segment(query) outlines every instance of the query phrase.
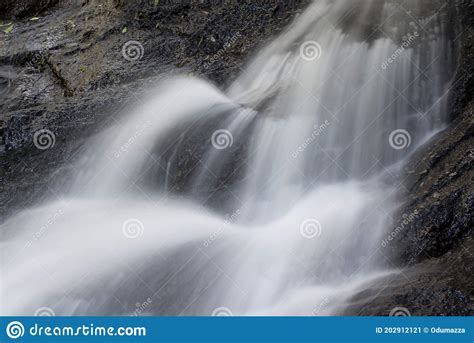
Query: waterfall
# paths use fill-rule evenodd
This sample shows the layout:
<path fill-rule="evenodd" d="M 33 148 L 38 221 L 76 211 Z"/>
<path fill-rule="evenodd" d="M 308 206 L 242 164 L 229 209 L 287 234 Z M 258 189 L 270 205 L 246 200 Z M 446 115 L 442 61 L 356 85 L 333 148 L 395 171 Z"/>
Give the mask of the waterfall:
<path fill-rule="evenodd" d="M 225 91 L 193 76 L 170 77 L 162 81 L 142 105 L 123 114 L 118 123 L 89 141 L 71 179 L 71 187 L 59 198 L 23 211 L 5 221 L 1 228 L 2 272 L 1 295 L 2 315 L 31 315 L 39 308 L 49 308 L 59 315 L 129 315 L 138 314 L 174 315 L 338 315 L 354 292 L 375 278 L 390 273 L 381 244 L 397 205 L 395 198 L 400 181 L 394 176 L 411 154 L 446 124 L 447 89 L 453 72 L 453 48 L 438 13 L 415 22 L 410 14 L 424 9 L 416 2 L 323 0 L 314 2 L 283 34 L 261 50 Z"/>

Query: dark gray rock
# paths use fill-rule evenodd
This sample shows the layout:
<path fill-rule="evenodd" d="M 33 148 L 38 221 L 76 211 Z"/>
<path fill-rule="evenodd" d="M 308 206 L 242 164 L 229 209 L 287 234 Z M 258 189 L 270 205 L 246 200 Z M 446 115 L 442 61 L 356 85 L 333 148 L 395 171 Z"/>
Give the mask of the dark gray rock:
<path fill-rule="evenodd" d="M 52 7 L 60 1 L 58 0 L 24 0 L 20 1 L 16 0 L 4 0 L 0 2 L 0 19 L 23 18 L 29 16 L 39 15 L 40 14 L 47 9 Z"/>

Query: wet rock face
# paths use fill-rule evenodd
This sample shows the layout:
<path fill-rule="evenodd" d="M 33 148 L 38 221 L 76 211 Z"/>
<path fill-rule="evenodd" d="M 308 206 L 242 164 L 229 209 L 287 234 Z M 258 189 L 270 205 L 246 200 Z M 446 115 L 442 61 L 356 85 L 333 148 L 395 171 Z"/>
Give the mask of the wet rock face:
<path fill-rule="evenodd" d="M 462 15 L 461 19 L 463 30 L 461 37 L 463 43 L 460 46 L 460 69 L 454 81 L 451 93 L 451 109 L 450 114 L 453 119 L 457 118 L 463 115 L 465 109 L 472 100 L 474 92 L 474 78 L 471 76 L 474 75 L 474 63 L 471 62 L 474 60 L 474 39 L 473 35 L 474 19 L 474 2 L 467 0 L 458 0 L 456 3 L 459 10 Z"/>
<path fill-rule="evenodd" d="M 9 121 L 7 125 L 3 130 L 5 149 L 8 151 L 12 150 L 16 150 L 20 148 L 28 141 L 29 137 L 28 133 L 22 130 L 22 127 L 27 126 L 31 120 L 31 116 L 27 114 L 13 116 Z"/>
<path fill-rule="evenodd" d="M 393 315 L 393 311 L 401 310 L 412 316 L 464 316 L 473 314 L 472 299 L 472 281 L 470 277 L 474 271 L 474 257 L 471 253 L 474 240 L 473 237 L 466 237 L 457 249 L 453 249 L 442 256 L 428 259 L 414 266 L 398 267 L 400 272 L 381 278 L 353 297 L 342 314 L 347 315 L 384 316 Z"/>
<path fill-rule="evenodd" d="M 410 264 L 414 264 L 433 257 L 438 257 L 443 255 L 455 247 L 466 235 L 470 233 L 473 226 L 473 199 L 472 190 L 468 191 L 466 185 L 453 193 L 447 194 L 440 201 L 428 202 L 426 207 L 418 218 L 408 228 L 408 232 L 402 235 L 399 243 L 404 249 L 400 258 Z M 438 196 L 435 192 L 434 196 Z"/>
<path fill-rule="evenodd" d="M 17 18 L 20 19 L 29 16 L 39 15 L 45 10 L 53 6 L 59 2 L 59 0 L 20 0 L 22 1 L 14 0 L 4 0 L 0 2 L 0 19 L 5 20 L 9 20 L 13 18 Z"/>
<path fill-rule="evenodd" d="M 405 181 L 404 185 L 408 202 L 402 211 L 408 213 L 416 210 L 418 215 L 395 239 L 392 254 L 399 264 L 414 264 L 433 257 L 438 257 L 456 248 L 466 235 L 472 235 L 474 190 L 473 182 L 474 149 L 474 103 L 471 102 L 464 111 L 452 124 L 452 128 L 441 134 L 435 143 L 418 154 L 412 163 L 406 167 L 410 174 L 405 175 Z"/>

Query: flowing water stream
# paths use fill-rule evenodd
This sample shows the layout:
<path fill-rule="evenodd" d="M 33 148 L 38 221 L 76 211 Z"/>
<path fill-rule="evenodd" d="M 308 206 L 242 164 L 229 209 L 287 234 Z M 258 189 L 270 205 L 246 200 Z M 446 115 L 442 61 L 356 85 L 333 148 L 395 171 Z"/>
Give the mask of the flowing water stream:
<path fill-rule="evenodd" d="M 381 239 L 389 231 L 398 184 L 394 175 L 414 150 L 442 128 L 446 120 L 446 96 L 452 71 L 452 50 L 446 29 L 439 19 L 442 11 L 419 21 L 412 18 L 424 2 L 385 0 L 348 1 L 344 0 L 315 1 L 282 35 L 263 48 L 224 92 L 206 81 L 189 76 L 165 79 L 146 102 L 121 116 L 120 123 L 90 140 L 70 182 L 71 186 L 61 197 L 20 212 L 2 224 L 1 315 L 31 315 L 39 310 L 64 315 L 158 314 L 177 315 L 324 315 L 340 313 L 351 295 L 371 280 L 391 272 L 385 263 Z"/>

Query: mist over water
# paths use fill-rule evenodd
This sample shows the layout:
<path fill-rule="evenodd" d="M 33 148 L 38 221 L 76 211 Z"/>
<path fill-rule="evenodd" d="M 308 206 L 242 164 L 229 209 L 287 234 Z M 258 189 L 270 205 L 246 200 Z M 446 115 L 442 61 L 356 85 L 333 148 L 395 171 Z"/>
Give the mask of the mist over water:
<path fill-rule="evenodd" d="M 392 176 L 415 149 L 445 124 L 446 96 L 452 70 L 445 58 L 452 56 L 445 29 L 435 15 L 419 27 L 402 11 L 398 1 L 315 1 L 283 34 L 261 50 L 225 92 L 199 78 L 184 76 L 164 80 L 145 103 L 123 115 L 120 123 L 89 141 L 69 187 L 60 198 L 24 211 L 8 219 L 1 227 L 2 274 L 1 315 L 31 315 L 40 307 L 52 308 L 57 315 L 131 315 L 140 307 L 140 314 L 193 315 L 328 315 L 340 313 L 351 295 L 369 281 L 389 272 L 380 243 L 389 228 L 391 214 L 396 210 L 397 181 Z"/>

